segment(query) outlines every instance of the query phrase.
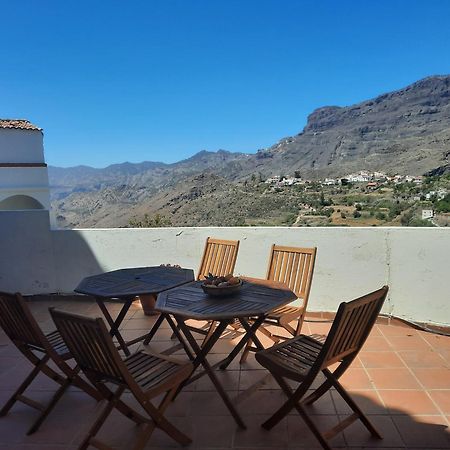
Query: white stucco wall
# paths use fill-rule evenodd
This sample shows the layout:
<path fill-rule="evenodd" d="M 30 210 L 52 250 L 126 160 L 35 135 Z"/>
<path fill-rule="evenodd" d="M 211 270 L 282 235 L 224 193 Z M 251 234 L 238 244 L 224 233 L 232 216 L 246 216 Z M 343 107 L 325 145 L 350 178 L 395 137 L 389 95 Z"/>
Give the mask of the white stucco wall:
<path fill-rule="evenodd" d="M 49 214 L 47 210 L 31 210 L 29 211 L 0 211 L 0 290 L 26 293 L 47 293 L 55 291 L 56 285 L 52 236 L 50 231 Z"/>
<path fill-rule="evenodd" d="M 386 284 L 390 285 L 390 294 L 383 311 L 414 321 L 450 325 L 450 291 L 448 287 L 450 244 L 450 230 L 443 228 L 283 228 L 185 228 L 52 230 L 48 229 L 48 212 L 36 211 L 27 213 L 0 212 L 0 290 L 19 290 L 26 293 L 71 292 L 83 277 L 119 268 L 170 263 L 198 269 L 206 236 L 234 239 L 240 239 L 241 243 L 235 273 L 259 277 L 265 277 L 269 249 L 272 243 L 301 246 L 318 246 L 318 251 L 309 309 L 313 311 L 335 311 L 339 302 L 349 300 Z"/>
<path fill-rule="evenodd" d="M 44 163 L 43 135 L 40 131 L 36 130 L 8 129 L 0 128 L 0 163 Z"/>
<path fill-rule="evenodd" d="M 50 210 L 50 199 L 47 167 L 0 167 L 0 202 L 13 196 L 20 195 L 28 196 L 36 200 L 45 208 Z M 41 132 L 36 130 L 4 129 L 0 128 L 0 163 L 44 163 L 43 136 Z"/>
<path fill-rule="evenodd" d="M 29 189 L 32 188 L 37 188 L 39 189 L 44 188 L 49 190 L 48 172 L 46 167 L 0 167 L 0 189 L 9 189 L 11 190 L 25 188 Z M 3 154 L 3 149 L 1 148 L 0 154 Z"/>

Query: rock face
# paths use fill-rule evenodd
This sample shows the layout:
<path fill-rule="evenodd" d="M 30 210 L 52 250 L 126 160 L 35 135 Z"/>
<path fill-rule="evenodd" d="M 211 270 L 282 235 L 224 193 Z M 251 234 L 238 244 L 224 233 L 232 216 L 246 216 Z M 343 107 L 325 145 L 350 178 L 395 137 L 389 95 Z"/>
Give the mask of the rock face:
<path fill-rule="evenodd" d="M 286 138 L 265 151 L 265 160 L 269 160 L 263 172 L 282 172 L 299 170 L 306 176 L 314 178 L 325 176 L 341 176 L 350 171 L 365 169 L 393 171 L 403 174 L 421 174 L 449 163 L 450 137 L 450 76 L 436 76 L 424 79 L 398 91 L 381 95 L 373 99 L 348 107 L 327 106 L 317 109 L 309 115 L 307 124 L 302 132 L 296 136 Z"/>
<path fill-rule="evenodd" d="M 215 152 L 202 151 L 188 159 L 172 164 L 145 162 L 138 164 L 116 164 L 101 170 L 83 166 L 65 169 L 49 167 L 49 174 L 52 193 L 53 206 L 62 226 L 124 226 L 132 215 L 148 210 L 148 205 L 152 204 L 152 211 L 168 210 L 167 197 L 174 199 L 172 207 L 189 216 L 186 204 L 207 194 L 213 196 L 216 187 L 222 192 L 235 189 L 235 182 L 249 179 L 253 176 L 264 178 L 273 175 L 293 175 L 296 170 L 305 178 L 339 177 L 363 169 L 414 175 L 447 173 L 450 165 L 450 75 L 428 77 L 402 89 L 348 107 L 330 106 L 321 107 L 312 112 L 303 131 L 295 136 L 284 138 L 268 149 L 260 150 L 255 154 L 232 153 L 222 150 Z M 215 216 L 202 213 L 205 225 L 215 223 Z M 205 180 L 196 178 L 202 174 L 206 176 Z"/>

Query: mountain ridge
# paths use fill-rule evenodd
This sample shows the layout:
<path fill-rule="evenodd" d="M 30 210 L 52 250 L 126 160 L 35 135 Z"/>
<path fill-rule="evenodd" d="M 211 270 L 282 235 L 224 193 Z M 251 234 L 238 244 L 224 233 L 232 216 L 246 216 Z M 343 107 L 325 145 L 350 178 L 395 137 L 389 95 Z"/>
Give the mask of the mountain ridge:
<path fill-rule="evenodd" d="M 49 174 L 53 204 L 58 215 L 64 216 L 69 211 L 79 211 L 81 215 L 89 206 L 86 199 L 107 208 L 122 203 L 125 209 L 134 204 L 140 212 L 139 203 L 150 201 L 162 193 L 176 191 L 174 198 L 190 198 L 193 180 L 201 174 L 218 176 L 224 188 L 230 189 L 233 183 L 242 182 L 256 175 L 261 179 L 274 175 L 293 175 L 297 170 L 302 177 L 314 180 L 327 177 L 341 177 L 358 170 L 367 170 L 416 175 L 446 172 L 450 163 L 450 75 L 438 75 L 424 78 L 396 91 L 389 92 L 349 106 L 322 106 L 311 112 L 303 129 L 296 135 L 285 137 L 269 147 L 250 154 L 220 150 L 215 152 L 203 150 L 186 159 L 170 164 L 147 161 L 136 163 L 114 164 L 102 169 L 96 169 L 83 166 L 65 169 L 49 166 Z M 71 214 L 71 224 L 82 224 L 84 220 L 78 221 L 76 213 Z M 96 217 L 91 215 L 88 223 L 95 224 Z M 209 180 L 208 192 L 214 192 Z M 62 199 L 64 212 L 60 208 Z"/>

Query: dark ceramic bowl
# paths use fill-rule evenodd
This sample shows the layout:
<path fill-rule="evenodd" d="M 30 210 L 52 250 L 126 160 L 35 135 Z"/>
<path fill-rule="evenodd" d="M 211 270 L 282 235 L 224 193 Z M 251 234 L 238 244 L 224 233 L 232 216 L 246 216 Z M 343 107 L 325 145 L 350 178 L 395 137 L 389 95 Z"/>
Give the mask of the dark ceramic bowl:
<path fill-rule="evenodd" d="M 215 297 L 223 297 L 228 296 L 235 293 L 241 288 L 243 283 L 242 279 L 238 284 L 230 286 L 228 286 L 220 287 L 212 285 L 206 285 L 202 284 L 201 286 L 203 290 L 207 295 Z"/>

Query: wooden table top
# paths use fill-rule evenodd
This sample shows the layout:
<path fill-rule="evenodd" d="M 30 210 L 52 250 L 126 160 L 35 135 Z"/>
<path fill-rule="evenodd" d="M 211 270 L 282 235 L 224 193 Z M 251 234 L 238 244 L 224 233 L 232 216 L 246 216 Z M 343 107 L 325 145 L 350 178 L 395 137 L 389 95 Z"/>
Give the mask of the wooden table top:
<path fill-rule="evenodd" d="M 99 297 L 110 298 L 117 298 L 130 297 L 147 294 L 158 294 L 163 291 L 176 287 L 194 280 L 194 273 L 192 269 L 187 269 L 170 266 L 156 266 L 154 267 L 146 267 L 123 269 L 113 271 L 85 278 L 80 283 L 75 290 L 75 292 Z"/>
<path fill-rule="evenodd" d="M 212 297 L 204 293 L 201 287 L 202 281 L 193 282 L 161 293 L 158 297 L 155 309 L 165 313 L 169 313 L 183 317 L 204 320 L 218 320 L 261 315 L 286 304 L 297 298 L 295 294 L 285 285 L 281 283 L 263 280 L 252 279 L 252 281 L 245 280 L 240 290 L 227 297 Z"/>

